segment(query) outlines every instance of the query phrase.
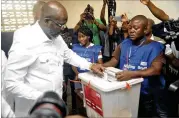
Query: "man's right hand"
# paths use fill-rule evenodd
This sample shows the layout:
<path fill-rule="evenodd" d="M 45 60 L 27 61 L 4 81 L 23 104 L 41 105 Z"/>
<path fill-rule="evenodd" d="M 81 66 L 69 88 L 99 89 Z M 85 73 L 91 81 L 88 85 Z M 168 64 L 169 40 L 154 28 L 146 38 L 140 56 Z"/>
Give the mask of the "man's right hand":
<path fill-rule="evenodd" d="M 141 0 L 139 1 L 145 5 L 148 5 L 150 1 L 151 0 Z"/>
<path fill-rule="evenodd" d="M 95 73 L 100 75 L 103 76 L 103 73 L 105 69 L 101 64 L 92 64 L 90 68 L 90 70 L 91 70 Z"/>

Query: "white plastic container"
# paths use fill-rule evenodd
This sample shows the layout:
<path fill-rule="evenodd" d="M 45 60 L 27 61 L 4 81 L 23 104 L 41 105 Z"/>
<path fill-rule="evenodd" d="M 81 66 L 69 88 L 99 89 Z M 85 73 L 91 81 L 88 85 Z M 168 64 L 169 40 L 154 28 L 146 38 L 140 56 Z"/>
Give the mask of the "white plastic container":
<path fill-rule="evenodd" d="M 84 96 L 84 103 L 86 108 L 87 114 L 89 118 L 112 118 L 125 117 L 137 117 L 138 113 L 138 108 L 140 91 L 141 83 L 143 80 L 143 78 L 140 78 L 127 81 L 120 82 L 118 81 L 109 81 L 103 78 L 101 78 L 94 74 L 90 72 L 85 73 L 79 74 L 79 78 L 81 79 Z M 130 85 L 130 89 L 126 89 L 126 85 Z"/>

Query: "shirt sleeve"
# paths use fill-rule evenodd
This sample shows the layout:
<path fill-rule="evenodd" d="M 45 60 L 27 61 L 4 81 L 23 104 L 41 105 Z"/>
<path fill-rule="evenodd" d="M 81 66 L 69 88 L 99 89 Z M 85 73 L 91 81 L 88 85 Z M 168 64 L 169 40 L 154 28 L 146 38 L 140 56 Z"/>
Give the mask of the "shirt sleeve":
<path fill-rule="evenodd" d="M 18 53 L 14 51 L 11 53 L 10 53 L 7 64 L 5 72 L 4 81 L 5 79 L 6 88 L 7 92 L 8 92 L 18 97 L 22 97 L 30 100 L 36 100 L 41 94 L 42 96 L 42 92 L 39 91 L 25 84 L 24 83 L 25 76 L 28 74 L 28 69 L 32 63 L 33 64 L 36 60 L 36 57 L 34 57 L 31 55 Z"/>
<path fill-rule="evenodd" d="M 70 64 L 76 67 L 78 67 L 82 69 L 86 69 L 89 70 L 90 66 L 91 63 L 89 62 L 85 59 L 79 56 L 74 52 L 70 49 L 68 48 L 64 41 L 62 41 L 63 45 L 64 53 L 64 58 L 65 62 Z"/>

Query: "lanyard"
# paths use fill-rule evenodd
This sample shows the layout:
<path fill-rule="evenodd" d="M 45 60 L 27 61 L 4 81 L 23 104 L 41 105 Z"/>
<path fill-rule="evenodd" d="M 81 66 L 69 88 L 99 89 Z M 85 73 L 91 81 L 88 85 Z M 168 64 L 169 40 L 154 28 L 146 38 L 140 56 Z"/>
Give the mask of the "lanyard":
<path fill-rule="evenodd" d="M 126 69 L 130 68 L 129 67 L 129 62 L 132 55 L 131 52 L 132 54 L 132 45 L 131 47 L 130 45 L 129 53 L 129 55 L 127 50 L 126 60 L 127 64 L 127 68 Z M 136 52 L 138 48 L 140 48 L 145 41 L 145 39 L 144 39 L 137 48 L 135 52 L 133 52 L 134 54 Z"/>

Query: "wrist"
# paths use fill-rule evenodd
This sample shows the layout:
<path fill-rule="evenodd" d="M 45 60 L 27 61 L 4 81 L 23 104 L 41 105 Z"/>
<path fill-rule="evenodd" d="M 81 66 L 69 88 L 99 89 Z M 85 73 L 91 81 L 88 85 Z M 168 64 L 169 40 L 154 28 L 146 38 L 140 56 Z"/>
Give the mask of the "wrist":
<path fill-rule="evenodd" d="M 115 25 L 114 24 L 110 24 L 109 23 L 110 27 L 115 27 Z"/>
<path fill-rule="evenodd" d="M 132 74 L 132 78 L 142 77 L 142 73 L 139 71 L 132 71 L 133 73 Z"/>
<path fill-rule="evenodd" d="M 150 7 L 152 4 L 152 2 L 150 1 L 145 5 L 148 7 Z"/>
<path fill-rule="evenodd" d="M 92 70 L 92 68 L 95 64 L 96 63 L 91 63 L 89 66 L 89 70 Z"/>

